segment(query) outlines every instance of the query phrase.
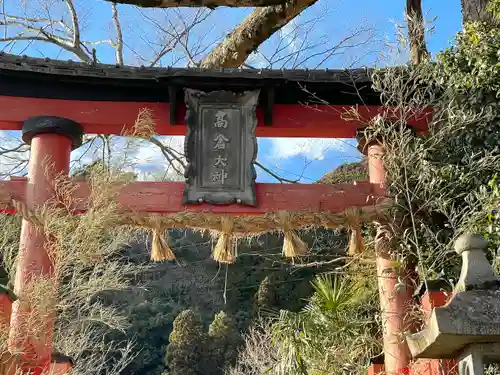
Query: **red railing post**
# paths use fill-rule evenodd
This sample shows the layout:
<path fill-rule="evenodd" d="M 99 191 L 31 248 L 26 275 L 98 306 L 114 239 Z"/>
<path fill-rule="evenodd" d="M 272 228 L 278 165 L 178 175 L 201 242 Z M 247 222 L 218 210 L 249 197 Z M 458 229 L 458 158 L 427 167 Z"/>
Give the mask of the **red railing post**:
<path fill-rule="evenodd" d="M 4 285 L 0 284 L 0 332 L 8 332 L 9 328 L 13 302 L 16 300 L 16 297 L 12 291 Z M 0 352 L 0 374 L 5 375 L 10 375 L 15 374 L 16 368 L 16 358 L 9 352 L 4 349 Z M 3 346 L 7 343 L 5 342 L 0 343 L 0 347 L 5 347 Z M 3 335 L 1 339 L 4 339 Z"/>
<path fill-rule="evenodd" d="M 14 294 L 5 286 L 0 284 L 0 330 L 7 330 L 10 324 L 10 321 L 12 309 L 12 305 L 16 298 Z"/>
<path fill-rule="evenodd" d="M 31 282 L 40 279 L 53 279 L 53 268 L 44 232 L 30 221 L 23 219 L 14 290 L 19 299 L 13 304 L 9 337 L 9 351 L 15 355 L 19 355 L 20 364 L 22 371 L 29 371 L 37 375 L 50 365 L 51 360 L 52 348 L 53 316 L 43 316 L 43 322 L 36 322 L 42 326 L 32 327 L 33 322 L 29 322 L 38 308 L 29 299 L 27 295 Z M 83 130 L 79 124 L 67 119 L 47 116 L 30 118 L 23 123 L 23 141 L 31 145 L 31 152 L 28 170 L 28 181 L 26 195 L 26 204 L 29 209 L 35 209 L 42 206 L 54 196 L 54 179 L 60 174 L 69 174 L 71 150 L 81 145 Z M 30 333 L 32 329 L 36 329 L 36 335 Z"/>
<path fill-rule="evenodd" d="M 379 236 L 375 244 L 377 273 L 383 329 L 383 343 L 385 370 L 388 375 L 399 375 L 403 373 L 408 373 L 411 356 L 406 342 L 403 337 L 404 332 L 411 327 L 408 317 L 408 311 L 413 302 L 413 284 L 410 276 L 412 272 L 406 269 L 398 269 L 391 255 L 390 242 L 385 240 L 383 235 Z M 380 196 L 385 195 L 386 175 L 382 159 L 385 152 L 384 146 L 376 141 L 366 143 L 366 137 L 362 136 L 357 138 L 360 142 L 359 148 L 368 158 L 368 165 L 369 179 L 372 184 L 373 195 Z M 379 234 L 383 233 L 383 228 L 379 228 Z"/>

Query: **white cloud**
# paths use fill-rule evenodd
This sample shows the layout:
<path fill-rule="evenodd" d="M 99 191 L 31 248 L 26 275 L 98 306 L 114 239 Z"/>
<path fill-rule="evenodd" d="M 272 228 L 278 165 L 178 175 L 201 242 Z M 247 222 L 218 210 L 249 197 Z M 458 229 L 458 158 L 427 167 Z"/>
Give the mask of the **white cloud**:
<path fill-rule="evenodd" d="M 347 144 L 345 139 L 329 139 L 319 138 L 315 139 L 305 138 L 271 138 L 272 143 L 271 156 L 274 158 L 284 159 L 296 156 L 302 156 L 310 160 L 322 160 L 328 151 L 345 151 Z"/>
<path fill-rule="evenodd" d="M 281 38 L 284 40 L 287 45 L 287 48 L 290 54 L 294 54 L 298 51 L 301 41 L 298 31 L 298 27 L 296 21 L 292 20 L 293 21 L 288 22 L 285 26 L 281 28 L 280 33 Z"/>
<path fill-rule="evenodd" d="M 111 160 L 112 164 L 124 170 L 136 173 L 141 180 L 155 178 L 179 179 L 179 174 L 177 171 L 183 172 L 182 165 L 177 161 L 173 161 L 174 169 L 167 158 L 163 154 L 160 148 L 149 141 L 141 140 L 137 138 L 113 137 L 111 141 Z M 102 140 L 96 139 L 92 144 L 83 146 L 72 152 L 72 156 L 73 166 L 77 168 L 88 164 L 96 160 L 102 159 L 103 145 Z M 155 137 L 164 145 L 172 149 L 175 155 L 183 160 L 184 146 L 184 137 L 177 136 L 175 137 Z"/>
<path fill-rule="evenodd" d="M 134 172 L 140 175 L 144 175 L 146 173 L 163 173 L 165 179 L 179 179 L 179 172 L 183 172 L 183 166 L 175 159 L 171 164 L 161 151 L 160 148 L 147 141 L 143 141 L 138 145 L 137 150 L 132 157 L 131 160 L 134 165 Z M 184 148 L 184 136 L 174 136 L 172 137 L 157 137 L 163 144 L 171 149 L 175 155 L 183 160 Z"/>
<path fill-rule="evenodd" d="M 261 53 L 257 51 L 253 53 L 247 58 L 246 63 L 247 64 L 251 67 L 258 69 L 263 69 L 268 67 L 269 66 L 269 62 L 263 57 Z"/>

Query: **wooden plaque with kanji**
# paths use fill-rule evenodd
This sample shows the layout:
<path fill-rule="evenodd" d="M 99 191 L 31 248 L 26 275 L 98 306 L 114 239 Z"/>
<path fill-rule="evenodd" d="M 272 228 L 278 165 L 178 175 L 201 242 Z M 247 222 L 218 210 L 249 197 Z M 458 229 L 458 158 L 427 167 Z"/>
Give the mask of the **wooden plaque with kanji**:
<path fill-rule="evenodd" d="M 257 153 L 257 142 L 255 134 L 255 129 L 257 125 L 256 108 L 258 103 L 259 91 L 249 91 L 241 93 L 235 93 L 228 91 L 216 91 L 207 93 L 197 90 L 185 89 L 185 102 L 187 107 L 186 120 L 188 131 L 185 141 L 185 152 L 188 164 L 185 174 L 184 204 L 205 203 L 224 205 L 235 203 L 256 206 L 255 182 L 256 176 L 254 165 Z"/>

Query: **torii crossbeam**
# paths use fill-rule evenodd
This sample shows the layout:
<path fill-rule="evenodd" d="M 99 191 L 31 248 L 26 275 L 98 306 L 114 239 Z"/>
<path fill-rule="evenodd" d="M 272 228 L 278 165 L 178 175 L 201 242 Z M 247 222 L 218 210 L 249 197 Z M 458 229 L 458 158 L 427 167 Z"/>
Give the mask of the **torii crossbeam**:
<path fill-rule="evenodd" d="M 324 212 L 339 213 L 350 207 L 372 207 L 384 197 L 377 195 L 369 181 L 359 181 L 355 183 L 330 185 L 326 184 L 283 184 L 261 183 L 256 184 L 256 190 L 258 204 L 254 207 L 236 204 L 226 205 L 212 205 L 205 203 L 194 205 L 183 205 L 183 196 L 184 182 L 151 182 L 137 181 L 124 186 L 119 195 L 119 204 L 124 211 L 130 211 L 140 213 L 148 213 L 165 214 L 183 212 L 190 212 L 241 215 L 262 215 L 269 213 L 282 211 L 297 212 Z M 0 181 L 0 213 L 16 214 L 16 210 L 11 201 L 27 202 L 28 178 L 14 178 L 9 181 Z M 74 209 L 77 213 L 86 211 L 89 188 L 87 183 L 78 179 L 73 179 L 77 188 L 73 195 Z"/>

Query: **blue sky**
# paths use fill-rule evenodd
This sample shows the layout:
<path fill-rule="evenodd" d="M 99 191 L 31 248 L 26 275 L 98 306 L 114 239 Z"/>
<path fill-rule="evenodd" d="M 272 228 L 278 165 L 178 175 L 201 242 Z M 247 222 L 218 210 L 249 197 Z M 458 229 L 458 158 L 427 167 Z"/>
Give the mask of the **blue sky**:
<path fill-rule="evenodd" d="M 397 48 L 396 24 L 403 25 L 405 0 L 387 0 L 380 2 L 369 0 L 320 0 L 269 40 L 260 49 L 260 53 L 249 58 L 249 64 L 256 67 L 269 67 L 268 59 L 272 58 L 272 67 L 341 68 L 351 66 L 376 66 L 404 63 L 407 59 L 407 53 Z M 360 159 L 353 140 L 259 139 L 259 160 L 280 175 L 292 179 L 300 177 L 302 182 L 313 182 L 340 164 Z M 199 11 L 195 9 L 143 10 L 124 5 L 117 5 L 126 42 L 125 53 L 125 63 L 131 65 L 146 64 L 159 49 L 172 39 L 172 35 L 183 30 L 185 24 L 190 24 Z M 199 60 L 225 35 L 252 10 L 221 8 L 211 12 L 205 11 L 207 18 L 193 29 L 185 43 L 195 60 Z M 433 29 L 427 36 L 428 49 L 433 55 L 451 44 L 455 34 L 461 27 L 460 0 L 423 0 L 423 6 L 427 21 L 435 21 L 427 26 Z M 110 4 L 101 0 L 73 0 L 79 13 L 83 39 L 92 42 L 115 38 Z M 69 21 L 67 10 L 62 0 L 29 0 L 26 10 L 20 4 L 21 0 L 6 0 L 6 13 L 13 15 L 42 16 Z M 4 46 L 4 50 L 8 52 L 62 59 L 76 59 L 69 53 L 45 43 L 18 43 L 13 46 Z M 130 157 L 136 159 L 139 169 L 148 172 L 161 172 L 165 166 L 157 151 L 149 146 L 143 146 L 131 151 Z M 164 66 L 170 65 L 185 66 L 189 61 L 184 47 L 177 45 L 159 63 Z M 357 36 L 349 42 L 354 46 L 323 61 L 333 45 L 354 32 Z M 95 46 L 99 60 L 106 63 L 115 63 L 115 50 L 106 44 L 100 44 Z M 265 174 L 259 173 L 259 181 L 276 181 Z M 182 139 L 169 140 L 178 147 L 182 146 Z M 12 33 L 19 30 L 11 28 L 7 32 Z M 121 147 L 117 142 L 116 149 L 120 151 Z M 82 152 L 76 150 L 75 158 Z"/>

